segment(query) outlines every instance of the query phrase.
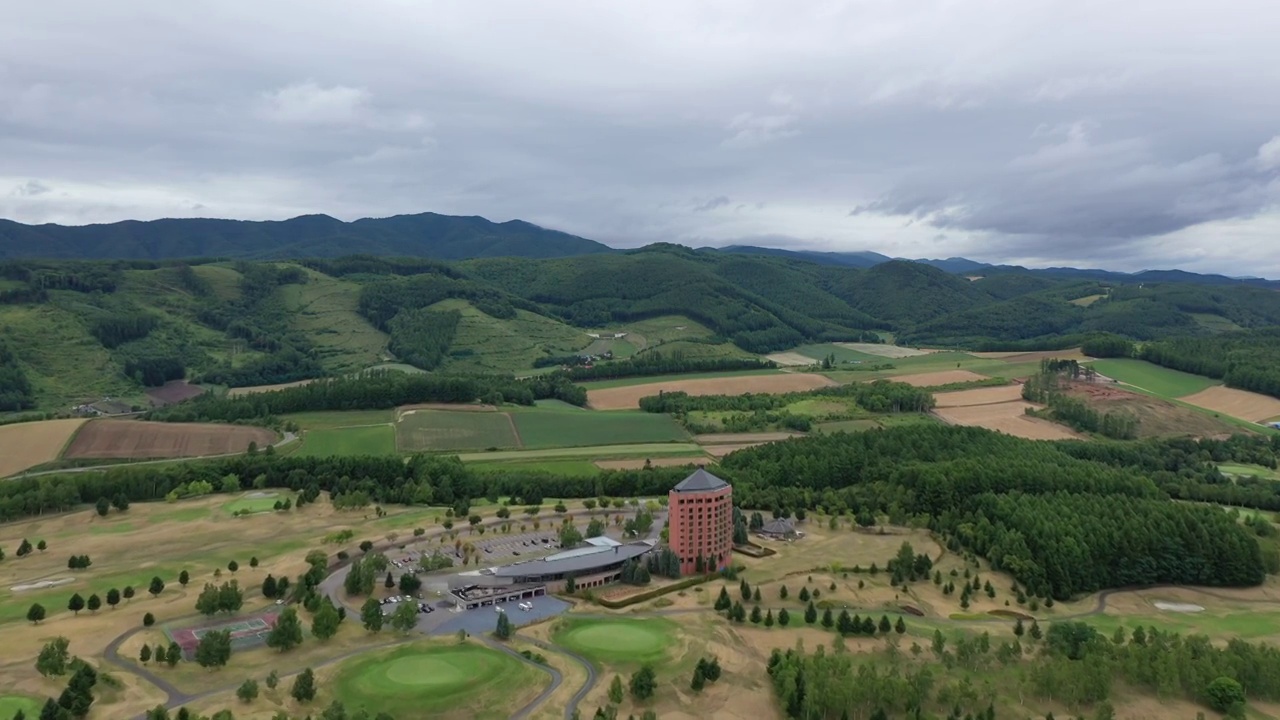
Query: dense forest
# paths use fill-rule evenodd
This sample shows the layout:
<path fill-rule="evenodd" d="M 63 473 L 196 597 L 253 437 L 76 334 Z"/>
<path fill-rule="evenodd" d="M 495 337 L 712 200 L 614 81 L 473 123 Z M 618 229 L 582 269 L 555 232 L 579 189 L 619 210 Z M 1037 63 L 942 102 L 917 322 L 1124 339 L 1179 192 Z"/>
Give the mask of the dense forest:
<path fill-rule="evenodd" d="M 1280 397 L 1280 363 L 1276 362 L 1280 354 L 1280 328 L 1270 328 L 1221 335 L 1213 338 L 1181 337 L 1145 344 L 1137 355 L 1142 359 L 1170 368 L 1222 380 L 1229 387 Z"/>
<path fill-rule="evenodd" d="M 1265 559 L 1250 532 L 1218 508 L 1171 502 L 1163 488 L 1170 477 L 1184 486 L 1211 485 L 1223 478 L 1195 468 L 1191 456 L 1275 461 L 1275 446 L 1258 439 L 1203 444 L 1145 443 L 1036 443 L 979 429 L 944 426 L 916 426 L 861 433 L 813 436 L 741 450 L 722 460 L 722 475 L 734 485 L 735 502 L 748 509 L 823 508 L 832 513 L 875 512 L 901 523 L 920 516 L 955 549 L 968 548 L 1014 576 L 1031 595 L 1063 599 L 1109 587 L 1160 584 L 1239 586 L 1258 584 L 1274 558 Z M 406 463 L 395 457 L 286 458 L 261 453 L 207 462 L 94 471 L 12 480 L 0 485 L 0 519 L 7 520 L 123 495 L 133 500 L 157 499 L 194 480 L 212 482 L 230 474 L 249 484 L 298 489 L 310 487 L 381 503 L 445 503 L 484 497 L 512 496 L 533 505 L 544 497 L 593 497 L 599 495 L 649 495 L 667 491 L 685 472 L 677 468 L 608 472 L 596 477 L 561 476 L 529 471 L 474 472 L 452 457 L 416 456 Z M 255 416 L 297 409 L 333 409 L 324 402 L 303 403 L 306 387 L 278 393 L 256 410 L 250 400 L 245 411 Z M 1194 446 L 1182 472 L 1151 468 L 1162 455 L 1175 455 Z M 313 391 L 325 398 L 323 383 Z"/>
<path fill-rule="evenodd" d="M 17 411 L 35 408 L 35 397 L 32 386 L 18 362 L 16 355 L 0 342 L 0 411 Z"/>

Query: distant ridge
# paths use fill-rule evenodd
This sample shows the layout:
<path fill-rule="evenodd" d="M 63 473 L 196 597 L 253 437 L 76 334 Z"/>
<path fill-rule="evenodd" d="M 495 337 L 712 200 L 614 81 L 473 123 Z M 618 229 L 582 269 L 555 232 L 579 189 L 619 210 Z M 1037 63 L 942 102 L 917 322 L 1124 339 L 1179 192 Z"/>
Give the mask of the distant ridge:
<path fill-rule="evenodd" d="M 93 259 L 137 259 L 158 260 L 199 257 L 230 257 L 251 259 L 316 258 L 338 257 L 355 253 L 385 256 L 421 257 L 445 260 L 492 257 L 550 258 L 612 251 L 601 243 L 517 220 L 497 224 L 479 216 L 466 217 L 424 213 L 345 222 L 325 215 L 306 215 L 282 221 L 246 221 L 215 219 L 168 219 L 79 226 L 28 225 L 0 219 L 0 258 Z"/>

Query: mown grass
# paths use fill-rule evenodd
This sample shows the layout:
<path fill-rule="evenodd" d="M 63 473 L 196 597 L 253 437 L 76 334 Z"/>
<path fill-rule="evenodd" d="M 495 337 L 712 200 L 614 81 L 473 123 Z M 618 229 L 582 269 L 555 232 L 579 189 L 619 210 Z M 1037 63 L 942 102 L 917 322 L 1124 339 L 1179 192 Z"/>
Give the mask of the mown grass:
<path fill-rule="evenodd" d="M 1226 463 L 1218 465 L 1219 470 L 1224 474 L 1245 477 L 1258 477 L 1268 479 L 1280 479 L 1280 471 L 1274 470 L 1260 465 L 1244 464 L 1235 464 Z"/>
<path fill-rule="evenodd" d="M 468 450 L 490 448 L 520 448 L 520 441 L 515 432 L 508 413 L 492 412 L 430 410 L 417 410 L 402 416 L 395 428 L 396 446 L 403 452 L 444 451 Z"/>
<path fill-rule="evenodd" d="M 302 445 L 297 452 L 298 456 L 309 457 L 371 455 L 396 454 L 396 436 L 395 429 L 389 425 L 362 427 L 350 427 L 307 431 L 302 437 Z"/>
<path fill-rule="evenodd" d="M 296 423 L 302 430 L 317 430 L 381 424 L 390 425 L 394 419 L 394 409 L 378 409 L 376 410 L 325 411 L 294 413 L 281 416 L 282 421 Z"/>
<path fill-rule="evenodd" d="M 1122 383 L 1146 390 L 1163 397 L 1178 398 L 1187 396 L 1221 383 L 1209 378 L 1166 368 L 1137 359 L 1103 359 L 1092 361 L 1091 366 L 1099 373 Z"/>

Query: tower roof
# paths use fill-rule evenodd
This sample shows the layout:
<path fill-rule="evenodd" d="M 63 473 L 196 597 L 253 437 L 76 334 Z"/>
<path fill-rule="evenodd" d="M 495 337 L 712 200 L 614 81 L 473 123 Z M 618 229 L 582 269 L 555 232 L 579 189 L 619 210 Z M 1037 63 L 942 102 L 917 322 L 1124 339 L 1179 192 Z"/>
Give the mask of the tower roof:
<path fill-rule="evenodd" d="M 729 486 L 727 482 L 703 469 L 699 468 L 675 486 L 672 491 L 679 492 L 705 492 L 718 490 Z"/>

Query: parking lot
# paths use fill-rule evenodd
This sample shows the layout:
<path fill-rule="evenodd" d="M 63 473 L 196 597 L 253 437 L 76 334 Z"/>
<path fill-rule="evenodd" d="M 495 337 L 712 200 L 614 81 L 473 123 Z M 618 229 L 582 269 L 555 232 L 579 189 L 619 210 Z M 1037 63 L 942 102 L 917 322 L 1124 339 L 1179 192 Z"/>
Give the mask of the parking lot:
<path fill-rule="evenodd" d="M 483 535 L 460 532 L 457 539 L 464 545 L 471 544 L 482 559 L 480 565 L 507 564 L 519 560 L 545 556 L 559 550 L 558 533 L 554 530 L 542 530 L 534 532 L 503 534 L 487 533 Z M 408 544 L 403 548 L 386 553 L 396 572 L 405 572 L 417 568 L 420 557 L 439 553 L 453 560 L 455 567 L 461 567 L 464 554 L 453 541 L 440 545 L 427 542 Z"/>
<path fill-rule="evenodd" d="M 472 636 L 492 632 L 496 626 L 498 613 L 493 605 L 472 610 L 457 612 L 441 610 L 419 618 L 418 630 L 433 635 L 452 635 L 463 629 Z M 505 612 L 514 626 L 518 628 L 544 619 L 562 614 L 572 606 L 568 603 L 551 596 L 541 596 L 522 601 L 529 609 L 521 609 L 518 602 L 503 603 L 497 606 Z"/>

